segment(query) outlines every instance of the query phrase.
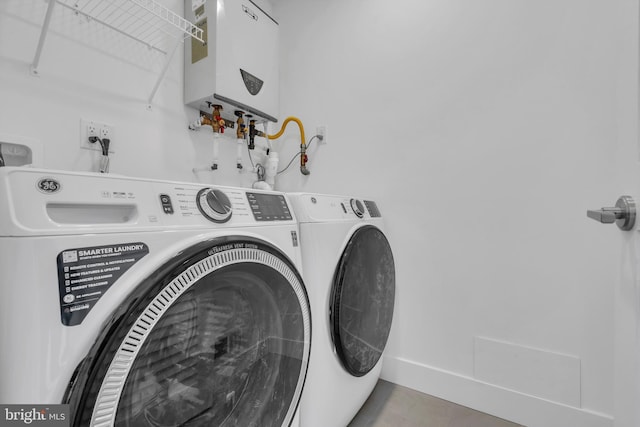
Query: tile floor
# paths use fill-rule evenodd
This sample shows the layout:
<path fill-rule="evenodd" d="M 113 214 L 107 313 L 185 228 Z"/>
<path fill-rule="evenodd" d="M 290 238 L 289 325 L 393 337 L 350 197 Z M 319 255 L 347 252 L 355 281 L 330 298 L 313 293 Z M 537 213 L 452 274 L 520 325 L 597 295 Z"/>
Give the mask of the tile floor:
<path fill-rule="evenodd" d="M 348 427 L 524 427 L 517 424 L 437 398 L 386 381 L 380 380 L 369 398 Z"/>

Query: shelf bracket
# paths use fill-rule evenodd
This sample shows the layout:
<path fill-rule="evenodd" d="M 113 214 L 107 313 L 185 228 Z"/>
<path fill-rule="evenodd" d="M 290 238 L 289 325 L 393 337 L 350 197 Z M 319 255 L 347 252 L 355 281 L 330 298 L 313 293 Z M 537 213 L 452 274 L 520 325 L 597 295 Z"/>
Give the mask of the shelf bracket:
<path fill-rule="evenodd" d="M 46 38 L 48 32 L 53 10 L 57 0 L 48 0 L 49 4 L 46 13 L 39 40 L 34 59 L 30 67 L 30 71 L 33 76 L 38 76 L 38 67 L 40 59 L 43 49 Z"/>
<path fill-rule="evenodd" d="M 166 60 L 162 70 L 157 80 L 155 85 L 152 90 L 147 103 L 147 109 L 151 110 L 152 101 L 168 69 L 175 54 L 183 40 L 178 39 L 174 45 L 173 49 L 172 49 L 170 54 Z"/>

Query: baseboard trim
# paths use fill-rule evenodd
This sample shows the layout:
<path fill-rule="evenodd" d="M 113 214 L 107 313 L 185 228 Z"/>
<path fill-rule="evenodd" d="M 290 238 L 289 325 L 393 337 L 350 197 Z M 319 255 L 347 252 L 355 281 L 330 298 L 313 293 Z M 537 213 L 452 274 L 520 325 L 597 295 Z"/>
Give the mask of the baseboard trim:
<path fill-rule="evenodd" d="M 470 377 L 439 369 L 402 358 L 385 356 L 381 375 L 382 379 L 477 410 L 529 427 L 565 427 L 569 426 L 592 427 L 613 427 L 614 423 L 612 416 L 566 405 L 482 382 Z"/>

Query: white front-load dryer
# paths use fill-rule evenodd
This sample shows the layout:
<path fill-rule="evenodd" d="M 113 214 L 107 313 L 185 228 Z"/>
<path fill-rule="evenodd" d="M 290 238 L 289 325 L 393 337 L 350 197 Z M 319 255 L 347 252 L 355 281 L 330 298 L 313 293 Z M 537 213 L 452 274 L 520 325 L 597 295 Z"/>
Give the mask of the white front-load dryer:
<path fill-rule="evenodd" d="M 382 356 L 390 330 L 394 310 L 395 290 L 395 267 L 391 247 L 385 235 L 382 217 L 375 202 L 350 197 L 302 193 L 289 194 L 299 223 L 304 276 L 309 296 L 314 330 L 308 376 L 301 402 L 300 413 L 301 427 L 345 427 L 359 410 L 375 386 L 382 367 Z"/>
<path fill-rule="evenodd" d="M 4 167 L 0 169 L 0 353 L 0 403 L 39 406 L 64 402 L 70 406 L 70 426 L 298 426 L 297 410 L 306 375 L 310 349 L 311 320 L 307 294 L 302 279 L 297 224 L 286 195 L 281 193 L 104 175 Z"/>

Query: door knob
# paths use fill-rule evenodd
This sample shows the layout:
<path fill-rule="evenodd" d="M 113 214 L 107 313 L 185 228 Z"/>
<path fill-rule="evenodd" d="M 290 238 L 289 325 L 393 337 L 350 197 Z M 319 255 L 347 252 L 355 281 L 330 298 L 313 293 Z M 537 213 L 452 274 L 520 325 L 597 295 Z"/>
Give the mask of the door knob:
<path fill-rule="evenodd" d="M 587 216 L 599 222 L 607 224 L 615 222 L 621 230 L 627 231 L 634 228 L 636 216 L 636 206 L 635 202 L 631 196 L 621 196 L 617 201 L 615 207 L 604 207 L 598 210 L 587 210 Z"/>

